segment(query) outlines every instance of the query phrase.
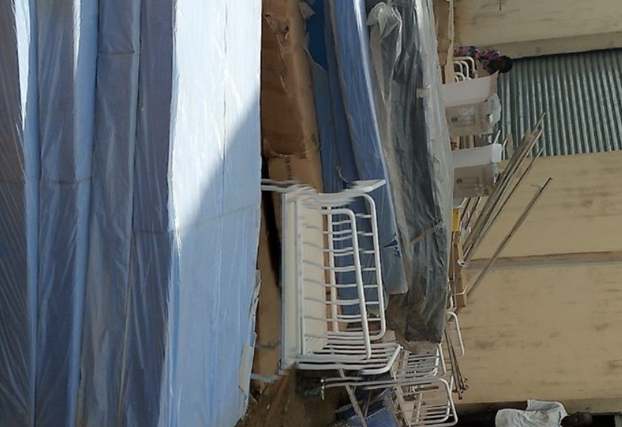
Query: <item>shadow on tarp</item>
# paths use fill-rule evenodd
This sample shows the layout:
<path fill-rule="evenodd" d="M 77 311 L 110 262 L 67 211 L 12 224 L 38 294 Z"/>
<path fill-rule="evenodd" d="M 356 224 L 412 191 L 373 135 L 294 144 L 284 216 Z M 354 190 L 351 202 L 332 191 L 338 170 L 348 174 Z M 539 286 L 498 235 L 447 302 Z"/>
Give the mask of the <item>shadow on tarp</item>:
<path fill-rule="evenodd" d="M 253 356 L 244 350 L 254 341 L 251 309 L 256 280 L 255 263 L 259 225 L 260 136 L 259 123 L 259 4 L 223 19 L 206 26 L 204 18 L 239 7 L 240 0 L 200 6 L 193 15 L 178 9 L 175 57 L 172 42 L 162 43 L 172 34 L 170 1 L 132 2 L 82 1 L 75 16 L 71 1 L 61 7 L 32 9 L 0 7 L 0 20 L 14 21 L 0 25 L 0 49 L 8 54 L 0 79 L 0 146 L 0 380 L 0 425 L 74 426 L 86 423 L 90 426 L 232 426 L 245 411 L 246 398 L 241 388 L 250 381 L 249 373 L 239 371 Z M 94 68 L 82 61 L 96 62 L 80 32 L 97 33 L 97 26 L 53 26 L 77 16 L 99 21 L 96 92 Z M 28 39 L 28 31 L 14 24 L 24 12 L 35 27 L 51 29 Z M 196 54 L 199 44 L 210 54 L 202 58 Z M 92 126 L 96 137 L 79 138 Z M 77 48 L 44 49 L 68 44 Z M 88 112 L 89 95 L 96 109 Z"/>

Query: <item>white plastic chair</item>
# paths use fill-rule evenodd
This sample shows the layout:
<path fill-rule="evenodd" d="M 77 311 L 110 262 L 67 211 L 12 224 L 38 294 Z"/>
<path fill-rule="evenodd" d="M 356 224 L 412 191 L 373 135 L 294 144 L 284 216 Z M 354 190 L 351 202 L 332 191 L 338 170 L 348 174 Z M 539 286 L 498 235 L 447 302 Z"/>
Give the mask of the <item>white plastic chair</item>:
<path fill-rule="evenodd" d="M 443 427 L 452 426 L 457 423 L 457 416 L 452 395 L 452 383 L 451 378 L 447 379 L 447 370 L 440 346 L 434 351 L 429 354 L 417 355 L 403 349 L 391 368 L 391 375 L 365 379 L 360 374 L 348 377 L 342 370 L 340 378 L 329 378 L 325 380 L 325 388 L 345 387 L 351 397 L 351 403 L 356 412 L 362 418 L 362 409 L 354 397 L 354 389 L 358 387 L 368 390 L 388 389 L 394 397 L 394 403 L 393 408 L 405 427 L 422 426 L 432 426 Z"/>
<path fill-rule="evenodd" d="M 363 387 L 369 389 L 388 388 L 401 384 L 412 384 L 440 377 L 444 377 L 447 370 L 441 349 L 439 345 L 432 353 L 419 355 L 411 353 L 405 349 L 401 349 L 390 369 L 391 376 L 377 378 L 365 379 L 361 373 L 356 373 L 353 375 L 329 378 L 324 379 L 325 388 L 330 388 L 346 386 L 359 387 Z"/>

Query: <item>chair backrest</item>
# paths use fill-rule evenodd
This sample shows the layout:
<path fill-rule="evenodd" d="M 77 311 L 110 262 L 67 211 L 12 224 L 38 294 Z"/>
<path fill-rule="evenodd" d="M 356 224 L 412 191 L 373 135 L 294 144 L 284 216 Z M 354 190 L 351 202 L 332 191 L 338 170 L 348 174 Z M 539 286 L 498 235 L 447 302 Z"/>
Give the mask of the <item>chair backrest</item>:
<path fill-rule="evenodd" d="M 386 331 L 385 308 L 375 203 L 368 193 L 383 185 L 383 181 L 360 182 L 340 193 L 318 193 L 310 187 L 273 181 L 264 181 L 264 190 L 282 193 L 282 286 L 283 308 L 282 358 L 286 367 L 296 360 L 314 362 L 331 359 L 340 364 L 370 359 L 374 353 L 372 342 L 382 339 Z M 392 348 L 385 359 L 394 353 Z"/>
<path fill-rule="evenodd" d="M 449 427 L 456 424 L 458 420 L 454 403 L 451 394 L 451 388 L 448 382 L 443 379 L 435 379 L 428 382 L 418 384 L 402 386 L 397 386 L 395 392 L 397 413 L 407 427 L 422 426 Z"/>

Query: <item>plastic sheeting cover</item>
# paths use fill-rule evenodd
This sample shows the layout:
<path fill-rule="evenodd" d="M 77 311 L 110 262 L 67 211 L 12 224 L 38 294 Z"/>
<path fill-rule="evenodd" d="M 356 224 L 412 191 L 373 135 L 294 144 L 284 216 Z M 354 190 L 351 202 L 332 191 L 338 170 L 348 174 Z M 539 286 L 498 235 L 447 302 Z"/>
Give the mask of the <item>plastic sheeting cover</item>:
<path fill-rule="evenodd" d="M 433 13 L 430 0 L 395 0 L 387 3 L 377 2 L 369 14 L 372 60 L 378 85 L 378 112 L 384 151 L 394 199 L 408 285 L 408 293 L 391 296 L 387 313 L 388 325 L 395 330 L 402 343 L 414 351 L 420 344 L 440 342 L 444 331 L 448 283 L 447 277 L 450 234 L 449 226 L 452 208 L 452 173 L 451 152 L 442 99 Z"/>
<path fill-rule="evenodd" d="M 314 12 L 307 21 L 309 36 L 309 49 L 312 59 L 312 74 L 321 147 L 322 166 L 324 187 L 327 192 L 338 192 L 348 187 L 351 182 L 358 180 L 385 179 L 387 174 L 377 122 L 368 45 L 364 2 L 357 1 L 315 0 L 310 6 Z M 391 182 L 371 194 L 376 203 L 384 287 L 388 293 L 406 292 L 404 271 L 397 236 L 393 203 L 390 190 Z M 341 274 L 337 281 L 350 284 L 353 279 Z M 360 205 L 355 211 L 363 213 L 365 209 Z M 373 299 L 374 295 L 367 294 L 368 299 Z"/>
<path fill-rule="evenodd" d="M 163 0 L 9 0 L 0 6 L 0 245 L 0 426 L 232 426 L 243 414 L 248 400 L 243 385 L 250 381 L 247 356 L 254 342 L 253 299 L 256 284 L 255 263 L 259 225 L 260 181 L 259 77 L 260 43 L 260 0 L 181 1 Z"/>
<path fill-rule="evenodd" d="M 390 295 L 388 313 L 390 325 L 403 343 L 414 349 L 413 345 L 440 342 L 444 328 L 447 293 L 447 273 L 449 250 L 449 222 L 452 205 L 452 176 L 451 155 L 441 96 L 441 87 L 432 11 L 427 0 L 397 0 L 390 4 L 374 1 L 370 6 L 379 5 L 367 16 L 364 1 L 315 0 L 309 3 L 315 13 L 307 21 L 316 107 L 319 125 L 325 188 L 329 191 L 340 191 L 347 180 L 367 174 L 367 178 L 386 178 L 390 184 L 385 188 L 390 194 L 375 194 L 379 208 L 379 230 L 384 234 L 383 275 L 385 286 Z M 397 241 L 387 242 L 388 236 Z"/>

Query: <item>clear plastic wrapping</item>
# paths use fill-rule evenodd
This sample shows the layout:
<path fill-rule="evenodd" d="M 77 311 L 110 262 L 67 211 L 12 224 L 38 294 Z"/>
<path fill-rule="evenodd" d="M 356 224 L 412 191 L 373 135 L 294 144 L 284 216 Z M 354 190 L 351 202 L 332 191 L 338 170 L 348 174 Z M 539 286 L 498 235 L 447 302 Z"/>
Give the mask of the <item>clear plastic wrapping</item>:
<path fill-rule="evenodd" d="M 408 290 L 405 294 L 391 296 L 387 316 L 390 327 L 395 330 L 404 345 L 412 348 L 423 343 L 440 343 L 445 324 L 448 282 L 448 267 L 453 174 L 450 145 L 441 93 L 441 84 L 435 30 L 431 0 L 395 0 L 384 3 L 375 1 L 370 10 L 368 23 L 371 31 L 371 49 L 375 74 L 379 89 L 377 98 L 384 153 L 389 173 L 406 273 Z"/>

